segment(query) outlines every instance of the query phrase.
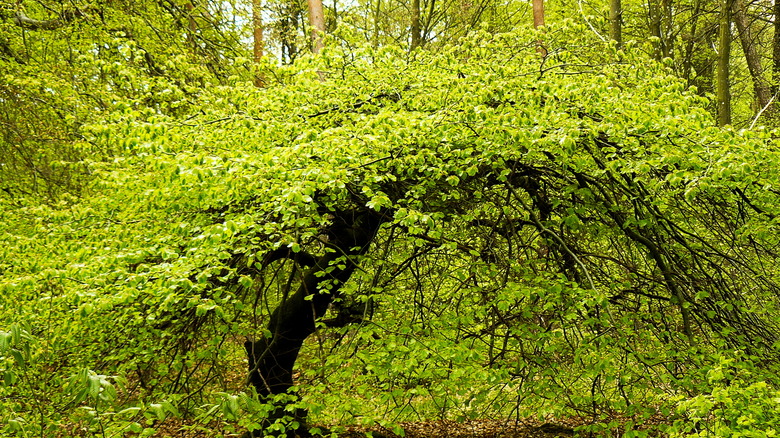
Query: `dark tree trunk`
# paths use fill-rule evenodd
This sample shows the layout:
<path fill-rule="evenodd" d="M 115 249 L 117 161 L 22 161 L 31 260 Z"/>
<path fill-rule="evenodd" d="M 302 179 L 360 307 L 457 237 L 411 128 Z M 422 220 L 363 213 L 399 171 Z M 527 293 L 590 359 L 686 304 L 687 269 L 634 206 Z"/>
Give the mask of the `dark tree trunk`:
<path fill-rule="evenodd" d="M 313 260 L 312 265 L 303 273 L 301 283 L 297 290 L 273 311 L 268 326 L 271 337 L 245 343 L 249 362 L 249 383 L 254 387 L 261 398 L 287 392 L 293 385 L 293 368 L 301 348 L 306 338 L 315 332 L 317 319 L 323 316 L 341 287 L 350 277 L 357 266 L 354 257 L 365 253 L 383 221 L 383 216 L 373 211 L 350 211 L 339 213 L 327 230 L 329 252 Z M 305 413 L 298 413 L 299 423 L 305 421 Z M 324 275 L 328 268 L 333 269 Z"/>

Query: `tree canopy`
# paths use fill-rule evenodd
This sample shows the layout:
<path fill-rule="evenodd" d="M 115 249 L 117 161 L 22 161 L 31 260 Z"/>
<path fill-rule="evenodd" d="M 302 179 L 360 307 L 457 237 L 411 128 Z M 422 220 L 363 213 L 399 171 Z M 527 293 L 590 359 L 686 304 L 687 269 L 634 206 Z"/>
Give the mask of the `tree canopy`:
<path fill-rule="evenodd" d="M 307 425 L 347 421 L 393 427 L 402 418 L 506 418 L 553 414 L 587 416 L 596 432 L 618 413 L 635 420 L 680 407 L 679 434 L 693 432 L 685 415 L 696 416 L 719 384 L 725 390 L 751 367 L 770 366 L 777 357 L 778 237 L 778 148 L 771 132 L 717 129 L 703 99 L 641 51 L 594 41 L 573 23 L 566 27 L 498 34 L 476 32 L 434 53 L 393 48 L 327 46 L 318 57 L 302 57 L 292 66 L 268 67 L 276 81 L 261 89 L 249 85 L 211 86 L 184 114 L 135 108 L 113 111 L 109 122 L 84 129 L 85 143 L 110 155 L 80 161 L 90 172 L 84 191 L 49 205 L 18 205 L 6 198 L 0 225 L 0 314 L 13 324 L 0 334 L 5 383 L 0 389 L 5 434 L 50 434 L 64 418 L 77 418 L 90 430 L 152 434 L 155 423 L 170 415 L 236 423 L 249 430 L 303 433 Z M 735 400 L 775 392 L 763 385 L 731 396 Z"/>

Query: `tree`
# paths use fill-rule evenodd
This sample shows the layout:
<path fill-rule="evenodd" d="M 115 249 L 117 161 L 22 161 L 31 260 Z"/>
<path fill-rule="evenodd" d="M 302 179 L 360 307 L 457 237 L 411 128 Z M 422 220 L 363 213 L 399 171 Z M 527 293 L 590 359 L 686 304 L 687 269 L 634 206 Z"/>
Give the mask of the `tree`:
<path fill-rule="evenodd" d="M 746 12 L 746 7 L 741 0 L 734 0 L 732 5 L 734 21 L 737 27 L 742 48 L 748 68 L 753 84 L 756 108 L 755 112 L 758 114 L 766 110 L 771 101 L 772 95 L 769 84 L 764 77 L 764 70 L 762 64 L 761 59 L 756 47 L 756 37 L 752 31 L 752 25 L 748 20 Z"/>
<path fill-rule="evenodd" d="M 309 20 L 312 30 L 312 53 L 319 53 L 324 46 L 323 39 L 325 31 L 325 25 L 323 9 L 321 0 L 308 0 Z"/>
<path fill-rule="evenodd" d="M 262 24 L 262 4 L 261 0 L 252 0 L 252 7 L 253 33 L 253 59 L 256 65 L 261 62 L 264 55 L 263 22 Z M 255 73 L 255 85 L 258 87 L 264 87 L 265 81 L 261 73 Z"/>
<path fill-rule="evenodd" d="M 350 24 L 357 27 L 365 39 L 376 46 L 402 44 L 408 44 L 409 48 L 416 47 L 426 47 L 429 51 L 448 44 L 453 44 L 461 37 L 485 25 L 495 32 L 506 31 L 522 23 L 522 12 L 527 8 L 524 4 L 513 2 L 504 3 L 493 0 L 485 0 L 469 1 L 463 0 L 447 2 L 424 0 L 417 1 L 385 0 L 363 2 L 345 8 L 342 15 L 350 17 Z"/>
<path fill-rule="evenodd" d="M 421 15 L 420 4 L 420 0 L 412 0 L 411 11 L 411 44 L 410 49 L 413 50 L 417 48 L 421 45 L 421 23 L 420 19 Z"/>
<path fill-rule="evenodd" d="M 240 43 L 239 30 L 226 27 L 222 3 L 207 12 L 207 6 L 196 8 L 190 3 L 183 4 L 150 2 L 95 4 L 83 2 L 20 1 L 0 7 L 0 69 L 6 75 L 0 87 L 0 123 L 3 127 L 0 150 L 4 160 L 0 170 L 5 195 L 18 199 L 28 196 L 57 199 L 64 194 L 77 194 L 84 180 L 82 158 L 111 155 L 109 150 L 95 150 L 84 138 L 84 129 L 110 112 L 120 109 L 174 113 L 185 109 L 204 83 L 223 84 L 226 77 L 244 75 L 241 68 L 226 62 L 247 53 Z M 199 23 L 197 36 L 191 27 Z M 192 51 L 196 41 L 198 46 L 197 54 Z"/>
<path fill-rule="evenodd" d="M 610 13 L 609 17 L 610 25 L 610 38 L 615 41 L 618 47 L 622 47 L 622 16 L 623 14 L 621 0 L 610 0 Z"/>
<path fill-rule="evenodd" d="M 533 19 L 534 27 L 536 28 L 544 25 L 544 5 L 543 0 L 534 0 L 532 4 L 533 12 Z"/>
<path fill-rule="evenodd" d="M 668 402 L 669 394 L 699 384 L 674 378 L 680 370 L 699 369 L 716 352 L 740 349 L 768 361 L 777 357 L 778 259 L 775 253 L 778 174 L 752 172 L 751 164 L 769 168 L 779 157 L 763 133 L 718 131 L 700 99 L 643 54 L 593 42 L 583 28 L 548 32 L 549 55 L 541 61 L 536 53 L 537 33 L 475 34 L 438 54 L 421 51 L 411 60 L 404 50 L 327 51 L 293 72 L 286 65 L 273 73 L 296 80 L 259 89 L 251 85 L 215 88 L 187 115 L 134 114 L 91 134 L 96 146 L 122 145 L 116 159 L 94 164 L 90 197 L 70 205 L 13 209 L 0 222 L 0 260 L 21 260 L 17 266 L 2 265 L 0 303 L 20 301 L 12 320 L 40 329 L 26 341 L 35 357 L 7 369 L 67 375 L 76 367 L 97 368 L 91 381 L 103 388 L 99 376 L 125 375 L 138 382 L 139 402 L 166 395 L 167 411 L 198 413 L 213 421 L 217 411 L 258 434 L 303 434 L 311 426 L 305 411 L 323 404 L 345 416 L 387 422 L 384 410 L 409 407 L 434 416 L 436 407 L 489 399 L 499 415 L 514 415 L 529 402 L 577 410 L 597 422 L 610 411 Z M 232 395 L 218 380 L 238 350 L 248 359 L 250 394 Z M 2 386 L 7 418 L 54 418 L 13 404 L 23 385 Z M 122 431 L 120 420 L 95 414 L 89 423 Z M 90 373 L 66 386 L 89 397 Z M 54 394 L 43 392 L 65 411 L 74 396 Z M 323 83 L 314 72 L 326 67 L 339 73 Z M 36 310 L 41 296 L 52 296 L 50 308 Z M 312 338 L 329 333 L 313 354 Z M 55 317 L 66 330 L 42 322 Z M 55 366 L 46 357 L 67 357 Z M 23 351 L 21 333 L 13 348 Z"/>
<path fill-rule="evenodd" d="M 717 87 L 716 103 L 717 101 L 717 114 L 719 126 L 725 126 L 731 124 L 731 93 L 730 78 L 731 46 L 732 0 L 725 0 L 721 2 L 721 14 L 719 24 L 718 42 Z"/>
<path fill-rule="evenodd" d="M 780 3 L 774 1 L 773 8 L 773 29 L 772 52 L 772 77 L 774 86 L 773 89 L 774 94 L 777 94 L 780 87 Z"/>

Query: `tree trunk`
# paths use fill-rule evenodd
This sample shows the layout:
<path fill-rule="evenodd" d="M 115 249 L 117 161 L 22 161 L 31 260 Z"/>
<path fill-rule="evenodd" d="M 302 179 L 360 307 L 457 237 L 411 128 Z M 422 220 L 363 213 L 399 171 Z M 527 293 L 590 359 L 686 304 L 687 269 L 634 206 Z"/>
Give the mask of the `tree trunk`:
<path fill-rule="evenodd" d="M 189 43 L 193 48 L 194 51 L 197 52 L 197 43 L 196 38 L 197 26 L 194 15 L 195 5 L 191 2 L 189 2 L 185 5 L 188 12 L 187 20 L 188 18 L 188 28 L 187 39 Z"/>
<path fill-rule="evenodd" d="M 730 61 L 731 29 L 731 18 L 732 0 L 722 0 L 722 7 L 719 25 L 719 44 L 718 48 L 717 81 L 717 93 L 716 91 L 718 124 L 720 126 L 725 126 L 731 124 L 731 106 L 730 83 L 729 77 L 730 71 L 729 65 Z"/>
<path fill-rule="evenodd" d="M 541 26 L 544 26 L 545 22 L 544 18 L 544 7 L 543 0 L 533 0 L 532 3 L 533 10 L 533 14 L 534 28 L 537 28 Z"/>
<path fill-rule="evenodd" d="M 283 3 L 283 13 L 280 22 L 280 27 L 281 31 L 280 40 L 282 48 L 282 63 L 292 64 L 295 60 L 299 52 L 297 44 L 297 40 L 299 21 L 302 17 L 301 3 L 297 0 L 289 0 Z"/>
<path fill-rule="evenodd" d="M 773 55 L 772 78 L 773 85 L 772 90 L 773 94 L 777 94 L 780 89 L 780 0 L 775 0 L 773 8 L 774 21 L 773 26 L 774 33 L 773 38 Z"/>
<path fill-rule="evenodd" d="M 748 68 L 753 82 L 757 111 L 760 111 L 769 104 L 772 94 L 769 84 L 765 80 L 763 76 L 763 69 L 761 64 L 761 60 L 755 46 L 750 24 L 745 12 L 745 6 L 741 0 L 733 0 L 733 17 L 738 29 L 740 41 L 742 46 Z"/>
<path fill-rule="evenodd" d="M 662 29 L 661 8 L 657 0 L 649 0 L 648 5 L 648 11 L 649 25 L 651 37 L 656 41 L 653 41 L 654 50 L 653 57 L 659 61 L 664 58 L 663 47 L 663 36 Z"/>
<path fill-rule="evenodd" d="M 690 20 L 690 32 L 682 38 L 685 42 L 682 62 L 683 70 L 683 76 L 686 81 L 686 85 L 689 86 L 693 85 L 692 78 L 694 48 L 696 48 L 697 37 L 697 25 L 700 17 L 701 1 L 699 0 L 695 0 Z"/>
<path fill-rule="evenodd" d="M 544 7 L 543 0 L 532 0 L 534 27 L 536 30 L 540 27 L 544 26 L 545 22 L 544 11 Z M 548 53 L 543 41 L 541 39 L 537 41 L 537 52 L 544 58 Z"/>
<path fill-rule="evenodd" d="M 373 18 L 373 27 L 374 25 L 373 32 L 372 45 L 375 49 L 379 47 L 380 23 L 381 4 L 381 0 L 377 0 L 376 6 L 373 12 L 374 17 Z"/>
<path fill-rule="evenodd" d="M 412 0 L 411 13 L 411 41 L 410 50 L 413 50 L 419 47 L 421 43 L 421 21 L 420 0 Z"/>
<path fill-rule="evenodd" d="M 661 0 L 661 50 L 663 58 L 672 58 L 674 55 L 674 45 L 675 39 L 673 35 L 673 17 L 672 0 Z"/>
<path fill-rule="evenodd" d="M 272 336 L 253 342 L 245 342 L 249 365 L 249 382 L 261 397 L 287 392 L 293 385 L 293 368 L 301 348 L 306 338 L 315 332 L 317 319 L 323 316 L 341 287 L 350 277 L 357 266 L 354 258 L 365 253 L 385 218 L 374 211 L 340 212 L 326 232 L 328 252 L 313 260 L 313 264 L 302 275 L 301 283 L 296 292 L 283 301 L 272 313 L 267 327 Z M 297 419 L 302 425 L 305 420 L 305 413 L 297 413 Z M 248 436 L 264 436 L 261 431 L 253 431 Z M 280 407 L 278 417 L 284 415 L 284 408 Z"/>
<path fill-rule="evenodd" d="M 324 45 L 323 39 L 325 32 L 324 12 L 323 11 L 322 0 L 308 0 L 309 18 L 310 24 L 312 28 L 312 52 L 316 54 L 320 53 Z"/>
<path fill-rule="evenodd" d="M 622 5 L 621 0 L 610 0 L 610 14 L 609 18 L 610 24 L 610 38 L 615 41 L 618 48 L 622 47 Z"/>
<path fill-rule="evenodd" d="M 256 66 L 259 64 L 264 54 L 263 26 L 262 21 L 262 9 L 261 0 L 253 0 L 252 4 L 253 26 L 253 48 L 254 62 Z M 265 79 L 261 73 L 255 71 L 254 85 L 261 88 L 265 86 Z"/>

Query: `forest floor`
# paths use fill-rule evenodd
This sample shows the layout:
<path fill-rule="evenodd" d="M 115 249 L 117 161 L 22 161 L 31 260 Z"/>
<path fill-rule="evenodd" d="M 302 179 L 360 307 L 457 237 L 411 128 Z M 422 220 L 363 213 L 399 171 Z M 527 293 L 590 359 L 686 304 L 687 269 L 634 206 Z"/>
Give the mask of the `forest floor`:
<path fill-rule="evenodd" d="M 520 424 L 508 424 L 502 421 L 494 421 L 485 420 L 461 423 L 450 421 L 442 421 L 411 423 L 405 423 L 401 425 L 404 429 L 406 438 L 432 438 L 436 437 L 465 438 L 536 438 L 568 437 L 574 435 L 574 428 L 579 424 L 559 422 L 549 422 L 538 424 L 527 422 Z M 355 430 L 341 435 L 340 438 L 361 438 L 366 436 L 365 430 Z M 395 438 L 400 436 L 391 432 L 374 429 L 372 430 L 374 437 L 380 437 Z"/>
<path fill-rule="evenodd" d="M 601 433 L 575 433 L 575 428 L 590 424 L 587 420 L 579 418 L 571 418 L 563 420 L 554 420 L 543 422 L 531 420 L 509 423 L 505 421 L 487 420 L 477 420 L 465 422 L 441 421 L 400 423 L 405 433 L 404 438 L 543 438 L 566 437 L 587 437 L 592 438 L 601 437 L 622 436 L 622 432 L 617 430 Z M 195 431 L 174 422 L 166 421 L 158 426 L 153 438 L 202 438 L 209 435 L 204 431 Z M 374 438 L 401 438 L 402 436 L 385 429 L 377 427 L 369 429 L 356 427 L 347 427 L 345 432 L 338 434 L 339 438 L 362 438 L 370 436 Z M 670 421 L 665 418 L 658 416 L 645 421 L 638 429 L 652 429 L 656 426 Z M 657 433 L 650 432 L 650 436 L 657 436 Z M 226 437 L 240 436 L 225 434 Z"/>

